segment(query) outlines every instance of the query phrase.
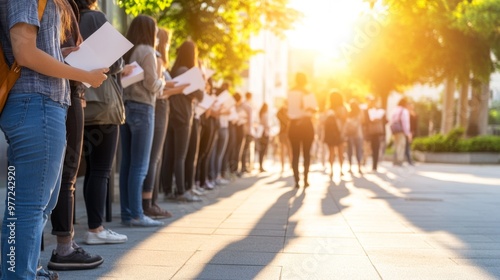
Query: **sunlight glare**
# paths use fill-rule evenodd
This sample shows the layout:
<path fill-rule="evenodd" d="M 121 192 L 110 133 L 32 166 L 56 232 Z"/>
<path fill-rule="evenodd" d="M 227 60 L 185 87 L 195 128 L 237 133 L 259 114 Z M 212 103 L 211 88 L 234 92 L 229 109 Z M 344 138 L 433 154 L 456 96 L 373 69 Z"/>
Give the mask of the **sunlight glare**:
<path fill-rule="evenodd" d="M 303 18 L 295 25 L 295 29 L 288 32 L 287 37 L 292 48 L 313 50 L 319 52 L 322 56 L 331 57 L 339 57 L 341 45 L 351 40 L 354 35 L 356 22 L 363 12 L 370 11 L 369 3 L 362 0 L 291 0 L 291 6 L 299 11 L 303 14 Z"/>

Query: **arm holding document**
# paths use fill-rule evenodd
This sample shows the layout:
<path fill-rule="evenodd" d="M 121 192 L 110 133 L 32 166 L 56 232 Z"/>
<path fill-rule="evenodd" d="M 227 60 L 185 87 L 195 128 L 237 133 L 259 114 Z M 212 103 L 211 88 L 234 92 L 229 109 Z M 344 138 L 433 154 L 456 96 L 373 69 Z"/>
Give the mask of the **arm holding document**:
<path fill-rule="evenodd" d="M 162 99 L 166 99 L 173 95 L 182 93 L 184 89 L 188 87 L 190 85 L 188 84 L 181 84 L 177 85 L 176 82 L 172 81 L 167 81 L 163 90 L 163 94 L 159 97 L 157 98 Z"/>
<path fill-rule="evenodd" d="M 38 31 L 38 27 L 24 23 L 18 23 L 10 29 L 10 33 L 14 56 L 17 62 L 21 66 L 26 67 L 39 73 L 56 78 L 61 78 L 89 83 L 92 87 L 97 87 L 108 77 L 104 74 L 108 71 L 108 68 L 101 68 L 90 71 L 81 70 L 70 66 L 59 61 L 45 52 L 39 49 L 36 44 L 36 40 Z"/>

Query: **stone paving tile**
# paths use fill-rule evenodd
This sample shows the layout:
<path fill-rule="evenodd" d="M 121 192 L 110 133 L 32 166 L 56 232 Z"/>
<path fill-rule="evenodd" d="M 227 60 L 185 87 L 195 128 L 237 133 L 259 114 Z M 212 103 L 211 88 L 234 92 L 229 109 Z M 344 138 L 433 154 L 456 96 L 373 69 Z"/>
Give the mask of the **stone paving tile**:
<path fill-rule="evenodd" d="M 159 228 L 133 228 L 121 226 L 117 192 L 113 206 L 113 222 L 105 223 L 106 227 L 129 236 L 129 241 L 123 244 L 95 246 L 82 245 L 89 252 L 102 255 L 106 260 L 102 266 L 94 270 L 60 272 L 61 279 L 268 279 L 426 279 L 500 279 L 500 220 L 499 187 L 498 166 L 473 166 L 420 164 L 415 167 L 398 169 L 383 161 L 380 171 L 388 173 L 336 178 L 334 183 L 327 182 L 329 177 L 314 167 L 310 178 L 316 182 L 308 189 L 294 189 L 290 171 L 282 177 L 272 173 L 247 176 L 207 194 L 200 203 L 176 203 L 160 201 L 160 205 L 174 214 L 173 218 L 165 220 L 166 225 Z M 77 188 L 77 220 L 75 240 L 81 243 L 86 229 L 86 215 L 81 193 L 81 188 Z M 40 257 L 45 265 L 55 244 L 49 224 L 45 230 L 45 250 Z M 456 175 L 462 180 L 437 180 L 442 177 L 453 179 Z"/>

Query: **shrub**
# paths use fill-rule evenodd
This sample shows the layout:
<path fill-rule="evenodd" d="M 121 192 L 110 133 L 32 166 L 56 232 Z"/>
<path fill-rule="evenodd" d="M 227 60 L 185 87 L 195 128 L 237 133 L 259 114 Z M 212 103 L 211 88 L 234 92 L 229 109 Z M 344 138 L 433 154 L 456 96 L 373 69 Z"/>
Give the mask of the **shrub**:
<path fill-rule="evenodd" d="M 412 149 L 415 150 L 425 152 L 500 152 L 500 136 L 481 136 L 465 139 L 463 137 L 465 129 L 459 128 L 451 130 L 447 135 L 439 134 L 427 137 L 415 138 L 412 143 Z"/>

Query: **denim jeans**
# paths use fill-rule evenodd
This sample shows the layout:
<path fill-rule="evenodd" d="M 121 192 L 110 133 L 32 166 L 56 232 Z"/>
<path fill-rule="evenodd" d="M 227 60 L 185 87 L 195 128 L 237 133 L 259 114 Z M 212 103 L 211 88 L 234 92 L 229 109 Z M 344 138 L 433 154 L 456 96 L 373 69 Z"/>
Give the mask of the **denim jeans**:
<path fill-rule="evenodd" d="M 142 193 L 144 181 L 148 171 L 151 150 L 154 130 L 154 108 L 150 105 L 129 101 L 125 104 L 126 116 L 126 123 L 122 125 L 120 130 L 122 149 L 122 156 L 120 172 L 120 194 L 121 216 L 122 222 L 126 222 L 143 217 L 142 198 Z"/>
<path fill-rule="evenodd" d="M 213 153 L 214 155 L 211 164 L 213 167 L 211 174 L 211 178 L 215 179 L 219 176 L 221 176 L 222 166 L 222 161 L 227 147 L 228 141 L 228 128 L 226 127 L 220 127 L 218 130 L 218 136 Z"/>
<path fill-rule="evenodd" d="M 349 164 L 352 165 L 352 156 L 354 151 L 355 151 L 358 164 L 360 164 L 363 157 L 363 138 L 361 137 L 348 137 L 347 141 L 348 147 L 347 152 L 348 156 Z"/>
<path fill-rule="evenodd" d="M 51 211 L 55 206 L 59 192 L 66 141 L 66 132 L 65 125 L 67 108 L 43 95 L 35 93 L 12 94 L 8 100 L 0 118 L 0 126 L 4 133 L 8 143 L 8 161 L 9 167 L 6 205 L 4 214 L 1 239 L 2 263 L 2 279 L 35 279 L 40 250 L 42 232 Z M 13 265 L 16 265 L 13 273 Z"/>

